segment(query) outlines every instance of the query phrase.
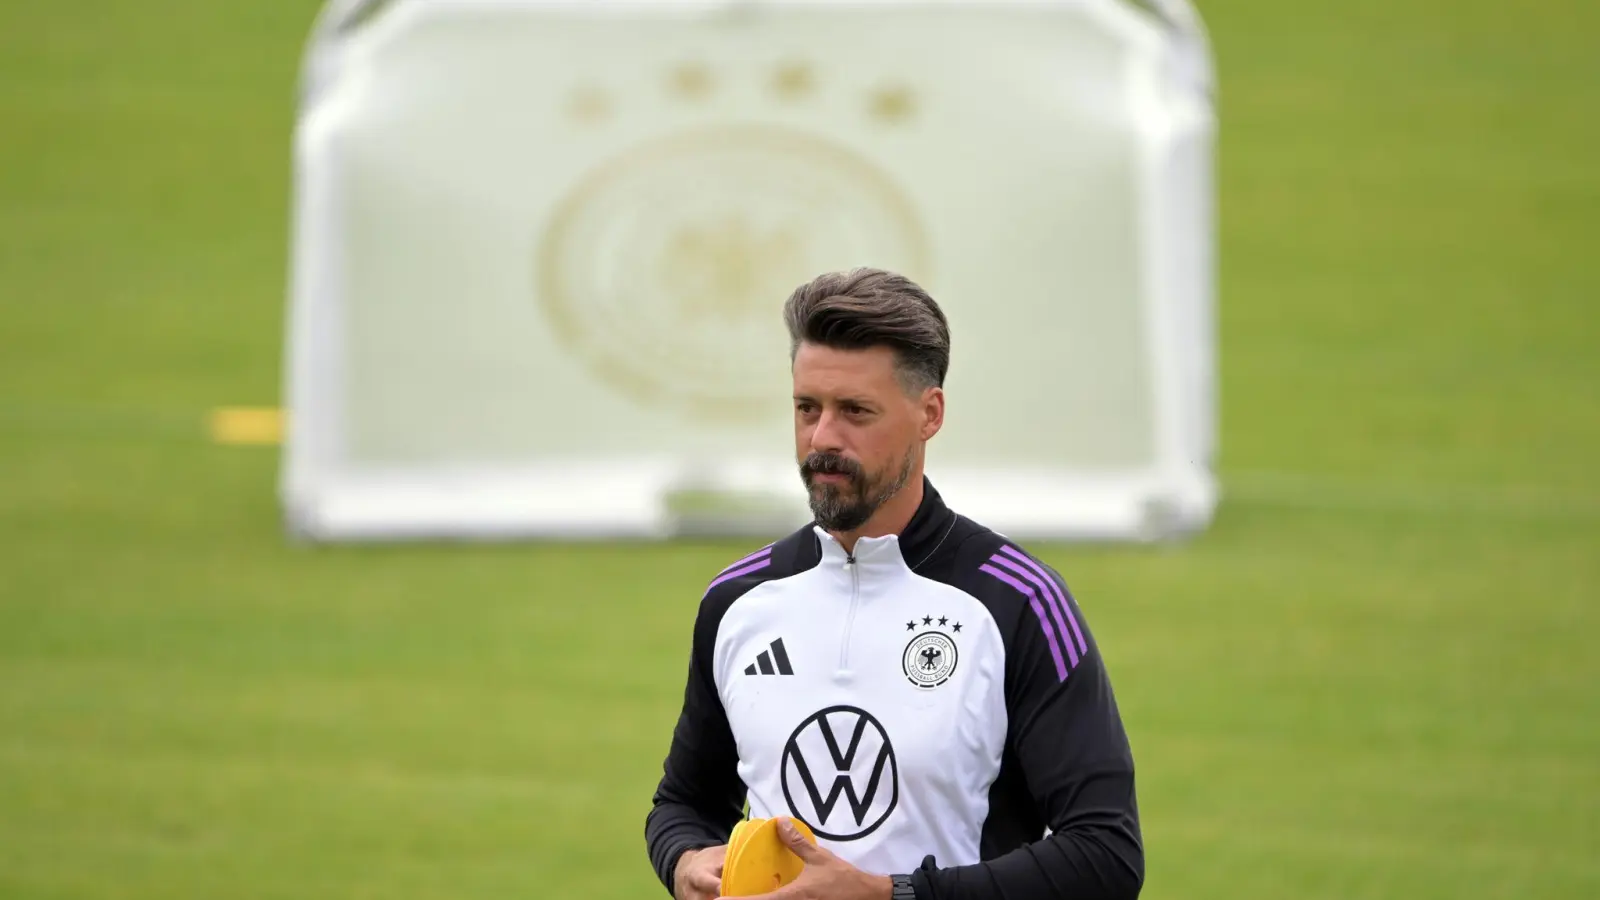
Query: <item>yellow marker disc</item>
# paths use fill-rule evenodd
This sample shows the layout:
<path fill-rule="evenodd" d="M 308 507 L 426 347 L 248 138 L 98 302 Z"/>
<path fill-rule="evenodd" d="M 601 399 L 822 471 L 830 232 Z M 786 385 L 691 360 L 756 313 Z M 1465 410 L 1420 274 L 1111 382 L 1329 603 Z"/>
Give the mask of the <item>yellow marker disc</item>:
<path fill-rule="evenodd" d="M 281 443 L 284 432 L 284 418 L 280 409 L 270 408 L 223 407 L 212 411 L 209 423 L 210 436 L 213 441 L 220 444 L 239 445 L 268 445 Z"/>
<path fill-rule="evenodd" d="M 755 820 L 753 827 L 744 835 L 735 855 L 730 855 L 724 864 L 722 883 L 722 895 L 732 897 L 761 895 L 770 892 L 795 880 L 804 868 L 804 863 L 784 842 L 778 833 L 778 819 Z M 806 839 L 815 844 L 814 834 L 804 823 L 797 820 L 791 820 Z"/>
<path fill-rule="evenodd" d="M 734 828 L 729 839 L 724 860 L 724 870 L 741 847 L 754 825 L 750 820 L 742 820 Z"/>
<path fill-rule="evenodd" d="M 729 874 L 734 868 L 736 859 L 750 836 L 761 820 L 746 819 L 738 823 L 731 833 L 724 859 L 721 883 L 721 892 L 722 896 L 728 896 Z"/>

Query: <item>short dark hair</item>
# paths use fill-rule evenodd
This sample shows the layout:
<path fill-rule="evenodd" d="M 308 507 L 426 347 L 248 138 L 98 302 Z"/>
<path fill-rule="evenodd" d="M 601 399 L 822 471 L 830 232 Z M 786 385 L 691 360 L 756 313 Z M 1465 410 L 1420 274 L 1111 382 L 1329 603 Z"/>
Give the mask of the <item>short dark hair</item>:
<path fill-rule="evenodd" d="M 861 349 L 887 345 L 894 350 L 903 385 L 911 392 L 934 386 L 942 387 L 949 367 L 950 341 L 948 321 L 937 303 L 925 290 L 905 276 L 880 269 L 858 268 L 847 271 L 825 273 L 798 287 L 785 302 L 783 312 L 791 340 L 791 361 L 802 341 L 840 349 Z"/>

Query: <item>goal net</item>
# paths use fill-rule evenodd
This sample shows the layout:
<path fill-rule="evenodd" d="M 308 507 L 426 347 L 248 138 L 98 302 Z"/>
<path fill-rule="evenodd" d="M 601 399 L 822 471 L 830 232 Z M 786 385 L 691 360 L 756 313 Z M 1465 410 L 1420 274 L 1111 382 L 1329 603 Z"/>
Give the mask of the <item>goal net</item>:
<path fill-rule="evenodd" d="M 306 539 L 664 537 L 689 533 L 773 535 L 809 520 L 795 461 L 787 337 L 779 308 L 793 288 L 820 273 L 863 265 L 900 271 L 924 285 L 948 312 L 953 339 L 946 428 L 929 445 L 928 474 L 954 508 L 1016 538 L 1152 540 L 1205 528 L 1214 510 L 1213 113 L 1208 42 L 1186 3 L 1113 0 L 938 2 L 513 0 L 382 0 L 328 4 L 307 45 L 296 138 L 282 501 L 289 529 Z"/>

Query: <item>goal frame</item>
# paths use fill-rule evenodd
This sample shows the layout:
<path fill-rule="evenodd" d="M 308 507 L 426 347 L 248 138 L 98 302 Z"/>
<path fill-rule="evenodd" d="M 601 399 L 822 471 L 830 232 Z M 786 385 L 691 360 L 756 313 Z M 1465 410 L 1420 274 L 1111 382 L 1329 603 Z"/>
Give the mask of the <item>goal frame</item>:
<path fill-rule="evenodd" d="M 397 15 L 431 0 L 331 0 L 320 13 L 305 49 L 294 150 L 290 288 L 286 325 L 285 424 L 279 491 L 286 530 L 297 539 L 316 541 L 431 539 L 665 539 L 683 536 L 768 536 L 792 529 L 809 517 L 792 459 L 731 460 L 709 479 L 678 458 L 645 454 L 623 463 L 559 457 L 495 469 L 379 467 L 353 470 L 347 463 L 340 384 L 344 375 L 341 252 L 343 237 L 334 226 L 342 200 L 340 181 L 311 162 L 329 136 L 320 94 L 340 73 L 342 45 L 371 18 Z M 955 508 L 1017 539 L 1076 541 L 1160 541 L 1181 537 L 1207 528 L 1219 499 L 1212 468 L 1217 432 L 1213 178 L 1213 72 L 1209 43 L 1197 14 L 1185 0 L 997 0 L 982 5 L 1076 5 L 1103 17 L 1108 28 L 1128 29 L 1162 59 L 1163 95 L 1179 96 L 1182 102 L 1143 111 L 1150 139 L 1141 145 L 1141 239 L 1148 257 L 1140 296 L 1155 387 L 1157 462 L 1138 471 L 1090 473 L 1056 469 L 960 469 L 930 463 L 928 475 Z M 510 5 L 694 13 L 744 6 L 781 7 L 797 0 L 655 3 L 618 0 L 450 0 L 463 5 Z M 815 0 L 806 6 L 877 4 L 912 7 L 914 0 Z"/>

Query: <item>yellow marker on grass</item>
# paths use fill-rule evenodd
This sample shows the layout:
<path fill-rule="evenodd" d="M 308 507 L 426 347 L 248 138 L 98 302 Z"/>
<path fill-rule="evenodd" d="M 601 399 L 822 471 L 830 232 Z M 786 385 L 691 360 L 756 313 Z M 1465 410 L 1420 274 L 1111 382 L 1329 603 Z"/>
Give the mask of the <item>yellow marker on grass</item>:
<path fill-rule="evenodd" d="M 281 443 L 285 428 L 285 419 L 280 409 L 267 407 L 222 407 L 212 411 L 209 423 L 210 436 L 215 443 L 227 445 L 272 445 Z"/>

